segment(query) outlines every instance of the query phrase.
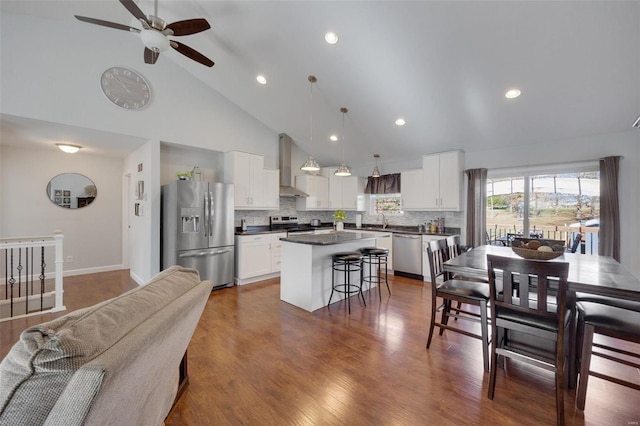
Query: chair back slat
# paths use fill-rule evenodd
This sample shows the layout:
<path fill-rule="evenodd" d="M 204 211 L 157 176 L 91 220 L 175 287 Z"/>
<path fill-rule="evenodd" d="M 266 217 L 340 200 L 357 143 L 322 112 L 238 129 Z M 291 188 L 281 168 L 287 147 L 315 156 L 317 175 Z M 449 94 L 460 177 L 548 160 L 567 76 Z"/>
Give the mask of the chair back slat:
<path fill-rule="evenodd" d="M 553 262 L 511 258 L 492 255 L 487 255 L 489 283 L 492 303 L 497 307 L 535 315 L 546 318 L 553 319 L 559 315 L 564 316 L 566 308 L 567 279 L 569 266 L 568 262 Z M 550 311 L 548 302 L 550 295 L 555 298 L 556 311 Z M 500 294 L 500 280 L 495 277 L 502 277 L 503 294 Z M 558 289 L 549 289 L 552 283 L 558 285 Z"/>
<path fill-rule="evenodd" d="M 449 259 L 448 255 L 448 251 L 446 243 L 446 240 L 442 239 L 440 240 L 436 240 L 429 242 L 427 247 L 429 263 L 431 275 L 431 282 L 435 283 L 437 278 L 444 275 L 443 267 L 443 263 Z M 447 278 L 445 275 L 445 279 Z"/>
<path fill-rule="evenodd" d="M 456 257 L 461 254 L 460 240 L 460 236 L 458 235 L 454 235 L 446 238 L 446 242 L 449 259 Z"/>

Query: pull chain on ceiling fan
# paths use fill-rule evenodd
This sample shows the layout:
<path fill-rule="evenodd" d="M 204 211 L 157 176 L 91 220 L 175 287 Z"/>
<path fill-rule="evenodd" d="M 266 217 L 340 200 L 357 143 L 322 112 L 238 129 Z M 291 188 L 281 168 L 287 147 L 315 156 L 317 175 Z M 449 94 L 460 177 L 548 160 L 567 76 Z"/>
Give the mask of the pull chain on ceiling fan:
<path fill-rule="evenodd" d="M 189 58 L 211 68 L 214 62 L 190 47 L 177 41 L 170 39 L 169 36 L 179 36 L 190 35 L 204 31 L 211 28 L 206 19 L 200 18 L 173 22 L 168 24 L 157 16 L 157 0 L 154 3 L 154 15 L 146 16 L 133 0 L 119 0 L 122 5 L 142 24 L 143 30 L 121 24 L 83 16 L 73 15 L 80 21 L 126 31 L 139 33 L 145 47 L 144 54 L 144 62 L 150 64 L 155 64 L 161 52 L 165 51 L 170 47 Z"/>

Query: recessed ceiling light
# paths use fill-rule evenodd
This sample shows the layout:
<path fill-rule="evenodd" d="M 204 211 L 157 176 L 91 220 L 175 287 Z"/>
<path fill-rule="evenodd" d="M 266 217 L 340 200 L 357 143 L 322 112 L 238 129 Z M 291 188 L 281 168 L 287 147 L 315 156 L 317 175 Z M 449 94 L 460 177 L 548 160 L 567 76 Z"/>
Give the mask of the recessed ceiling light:
<path fill-rule="evenodd" d="M 329 138 L 332 142 L 336 142 L 338 139 L 339 138 L 335 135 L 331 135 Z"/>
<path fill-rule="evenodd" d="M 509 99 L 511 99 L 519 97 L 521 95 L 521 91 L 518 89 L 510 89 L 505 93 L 505 97 Z"/>
<path fill-rule="evenodd" d="M 63 151 L 63 152 L 72 154 L 78 152 L 81 148 L 81 146 L 70 144 L 61 143 L 57 143 L 58 148 Z"/>
<path fill-rule="evenodd" d="M 338 37 L 337 33 L 330 31 L 325 34 L 325 39 L 327 43 L 332 44 L 336 44 L 338 41 Z"/>
<path fill-rule="evenodd" d="M 398 118 L 395 122 L 395 123 L 397 126 L 401 126 L 405 125 L 406 122 L 405 121 L 403 118 Z"/>
<path fill-rule="evenodd" d="M 257 82 L 263 85 L 267 83 L 266 77 L 262 75 L 258 75 L 256 78 Z"/>

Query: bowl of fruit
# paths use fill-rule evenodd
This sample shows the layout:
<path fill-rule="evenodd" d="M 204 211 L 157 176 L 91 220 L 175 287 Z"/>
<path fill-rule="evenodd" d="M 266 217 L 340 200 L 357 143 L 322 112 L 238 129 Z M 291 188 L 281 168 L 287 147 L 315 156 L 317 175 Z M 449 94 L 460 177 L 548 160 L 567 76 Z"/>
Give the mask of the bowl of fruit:
<path fill-rule="evenodd" d="M 550 260 L 560 256 L 565 252 L 564 242 L 560 240 L 517 238 L 512 241 L 512 249 L 517 255 L 526 259 L 543 260 Z"/>

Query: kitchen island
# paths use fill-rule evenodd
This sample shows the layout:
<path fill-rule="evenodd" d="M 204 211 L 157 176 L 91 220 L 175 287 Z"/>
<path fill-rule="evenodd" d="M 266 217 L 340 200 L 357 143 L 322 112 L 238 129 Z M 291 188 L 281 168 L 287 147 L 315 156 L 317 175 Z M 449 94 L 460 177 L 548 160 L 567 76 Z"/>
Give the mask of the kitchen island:
<path fill-rule="evenodd" d="M 304 235 L 281 238 L 282 247 L 281 281 L 280 286 L 281 300 L 305 310 L 311 312 L 326 306 L 331 295 L 332 277 L 332 255 L 340 252 L 357 251 L 361 248 L 375 246 L 375 239 L 389 237 L 384 233 L 359 231 L 353 232 L 346 231 L 320 235 Z M 335 292 L 332 301 L 338 301 L 343 299 L 345 295 Z M 352 282 L 359 282 L 359 278 L 356 278 L 357 273 L 353 273 Z"/>

